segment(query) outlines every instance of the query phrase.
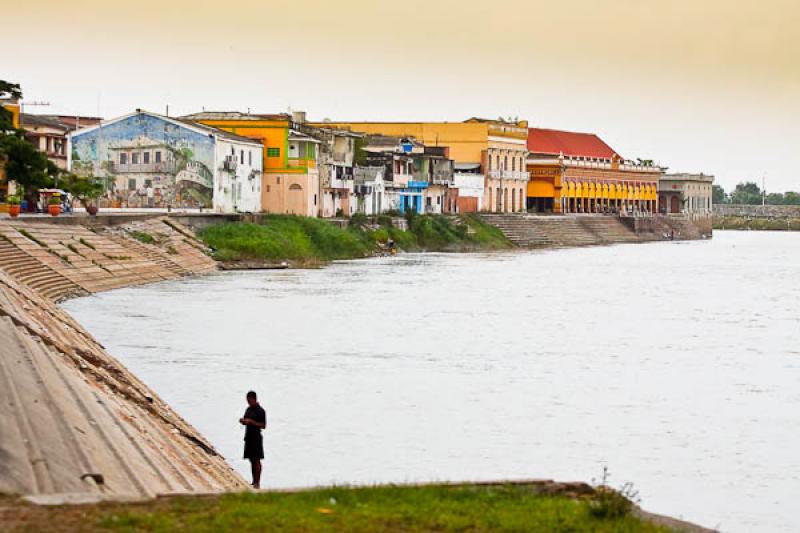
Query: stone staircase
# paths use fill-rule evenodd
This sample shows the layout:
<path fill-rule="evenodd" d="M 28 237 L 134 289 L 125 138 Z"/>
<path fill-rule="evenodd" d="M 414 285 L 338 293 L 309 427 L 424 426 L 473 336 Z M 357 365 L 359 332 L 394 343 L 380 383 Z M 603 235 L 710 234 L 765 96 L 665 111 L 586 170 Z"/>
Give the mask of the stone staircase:
<path fill-rule="evenodd" d="M 30 255 L 22 249 L 14 245 L 4 234 L 0 233 L 0 267 L 7 273 L 38 292 L 47 298 L 56 301 L 72 296 L 89 294 L 85 290 L 69 279 Z"/>
<path fill-rule="evenodd" d="M 586 246 L 625 242 L 638 242 L 642 240 L 617 217 L 598 215 L 581 215 L 547 216 L 523 214 L 483 214 L 480 218 L 501 230 L 510 241 L 519 247 L 532 248 L 552 248 Z"/>

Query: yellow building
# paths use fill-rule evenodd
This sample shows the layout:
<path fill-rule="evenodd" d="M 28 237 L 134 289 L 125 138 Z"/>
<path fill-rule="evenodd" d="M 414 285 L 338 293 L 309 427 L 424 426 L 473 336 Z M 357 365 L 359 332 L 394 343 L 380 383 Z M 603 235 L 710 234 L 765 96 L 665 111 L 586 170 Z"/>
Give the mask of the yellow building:
<path fill-rule="evenodd" d="M 462 122 L 329 122 L 311 124 L 317 126 L 342 128 L 361 133 L 413 138 L 427 146 L 443 146 L 449 148 L 449 158 L 455 161 L 457 184 L 459 171 L 467 173 L 480 172 L 484 178 L 484 193 L 477 203 L 476 210 L 492 212 L 513 212 L 525 210 L 525 192 L 528 175 L 525 165 L 527 153 L 527 121 L 507 121 L 472 118 Z"/>
<path fill-rule="evenodd" d="M 197 122 L 262 142 L 264 147 L 263 157 L 264 165 L 261 190 L 261 205 L 264 212 L 302 215 L 315 217 L 319 215 L 321 204 L 319 196 L 319 175 L 317 167 L 317 157 L 319 141 L 295 129 L 291 116 L 284 114 L 270 115 L 233 112 L 203 112 L 185 116 L 181 119 Z"/>
<path fill-rule="evenodd" d="M 657 187 L 662 170 L 653 164 L 635 164 L 625 160 L 595 134 L 536 128 L 530 128 L 528 138 L 528 150 L 527 167 L 530 173 L 530 179 L 527 190 L 527 206 L 529 211 L 564 213 L 656 213 L 658 208 Z"/>

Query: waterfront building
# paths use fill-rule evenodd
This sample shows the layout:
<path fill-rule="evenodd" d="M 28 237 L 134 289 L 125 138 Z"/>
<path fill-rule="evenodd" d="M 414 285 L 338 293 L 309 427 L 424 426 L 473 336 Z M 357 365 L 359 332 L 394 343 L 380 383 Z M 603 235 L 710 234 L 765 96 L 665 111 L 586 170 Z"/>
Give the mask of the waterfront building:
<path fill-rule="evenodd" d="M 424 145 L 411 138 L 405 138 L 383 135 L 365 135 L 363 146 L 364 160 L 367 167 L 382 168 L 384 184 L 383 200 L 381 205 L 382 211 L 396 210 L 402 213 L 412 210 L 420 214 L 424 213 L 424 196 L 429 182 L 414 180 L 414 155 L 424 153 Z"/>
<path fill-rule="evenodd" d="M 660 212 L 674 214 L 681 213 L 695 215 L 710 215 L 713 209 L 712 198 L 712 192 L 714 176 L 701 173 L 697 174 L 685 173 L 663 174 L 659 180 L 658 186 L 659 208 Z"/>
<path fill-rule="evenodd" d="M 204 111 L 182 117 L 183 119 L 192 120 L 258 141 L 263 147 L 263 174 L 261 188 L 261 204 L 263 211 L 270 213 L 294 214 L 313 217 L 319 216 L 321 212 L 320 185 L 317 163 L 318 148 L 320 141 L 302 131 L 289 114 L 255 114 L 236 112 Z"/>
<path fill-rule="evenodd" d="M 346 130 L 331 128 L 316 128 L 303 124 L 305 119 L 304 115 L 296 111 L 293 115 L 297 126 L 303 133 L 307 134 L 320 141 L 317 166 L 319 175 L 321 211 L 320 217 L 349 216 L 356 212 L 357 206 L 354 197 L 355 141 L 364 136 Z"/>
<path fill-rule="evenodd" d="M 424 213 L 431 214 L 453 213 L 457 212 L 457 204 L 458 192 L 454 185 L 454 163 L 448 156 L 450 150 L 446 147 L 434 147 L 424 146 L 422 152 L 412 152 L 413 162 L 413 173 L 414 181 L 427 183 L 424 193 Z"/>
<path fill-rule="evenodd" d="M 397 138 L 414 139 L 428 147 L 448 147 L 450 159 L 454 160 L 454 171 L 453 188 L 457 189 L 456 208 L 461 212 L 484 210 L 491 212 L 515 212 L 525 210 L 525 191 L 528 178 L 525 162 L 527 151 L 527 121 L 471 118 L 463 122 L 327 122 L 313 124 L 317 126 L 342 128 L 357 132 L 390 136 Z M 477 175 L 482 181 L 480 198 L 476 199 L 473 195 Z M 458 178 L 463 171 L 467 176 Z"/>
<path fill-rule="evenodd" d="M 384 166 L 356 166 L 354 170 L 354 193 L 356 208 L 356 212 L 370 216 L 380 214 L 390 208 L 386 207 L 384 174 L 386 170 Z"/>
<path fill-rule="evenodd" d="M 72 132 L 69 137 L 68 167 L 78 175 L 99 178 L 107 185 L 106 204 L 115 207 L 139 208 L 152 207 L 178 207 L 207 208 L 224 213 L 261 211 L 262 144 L 255 140 L 194 122 L 139 111 Z"/>
<path fill-rule="evenodd" d="M 83 117 L 64 115 L 37 115 L 24 113 L 20 117 L 20 126 L 25 132 L 25 138 L 30 142 L 52 162 L 60 169 L 67 170 L 67 152 L 68 136 L 70 132 L 80 128 L 93 126 L 100 123 L 101 119 L 94 117 Z"/>
<path fill-rule="evenodd" d="M 655 213 L 657 209 L 657 188 L 662 169 L 648 161 L 633 162 L 626 160 L 595 134 L 536 128 L 529 128 L 528 133 L 528 147 L 527 168 L 530 174 L 530 180 L 527 185 L 527 207 L 528 211 L 564 213 Z"/>

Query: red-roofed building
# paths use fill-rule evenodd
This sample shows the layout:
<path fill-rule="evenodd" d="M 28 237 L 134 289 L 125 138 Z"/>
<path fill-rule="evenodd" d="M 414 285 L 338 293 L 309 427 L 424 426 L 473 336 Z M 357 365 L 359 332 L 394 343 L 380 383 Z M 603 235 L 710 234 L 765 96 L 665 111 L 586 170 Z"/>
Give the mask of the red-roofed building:
<path fill-rule="evenodd" d="M 536 128 L 529 128 L 527 167 L 531 177 L 527 188 L 527 207 L 529 211 L 564 213 L 619 213 L 624 214 L 657 212 L 657 186 L 662 170 L 650 162 L 635 163 L 627 161 L 595 134 Z"/>

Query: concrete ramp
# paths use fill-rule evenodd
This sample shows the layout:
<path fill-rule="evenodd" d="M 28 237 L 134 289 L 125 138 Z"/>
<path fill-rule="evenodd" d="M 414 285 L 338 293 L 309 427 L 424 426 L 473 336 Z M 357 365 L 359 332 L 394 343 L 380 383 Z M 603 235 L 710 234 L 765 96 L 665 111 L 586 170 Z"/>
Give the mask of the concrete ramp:
<path fill-rule="evenodd" d="M 0 493 L 39 495 L 70 493 L 96 494 L 102 497 L 142 498 L 164 493 L 208 492 L 244 488 L 246 484 L 203 437 L 98 344 L 85 330 L 45 296 L 23 285 L 0 269 Z"/>

